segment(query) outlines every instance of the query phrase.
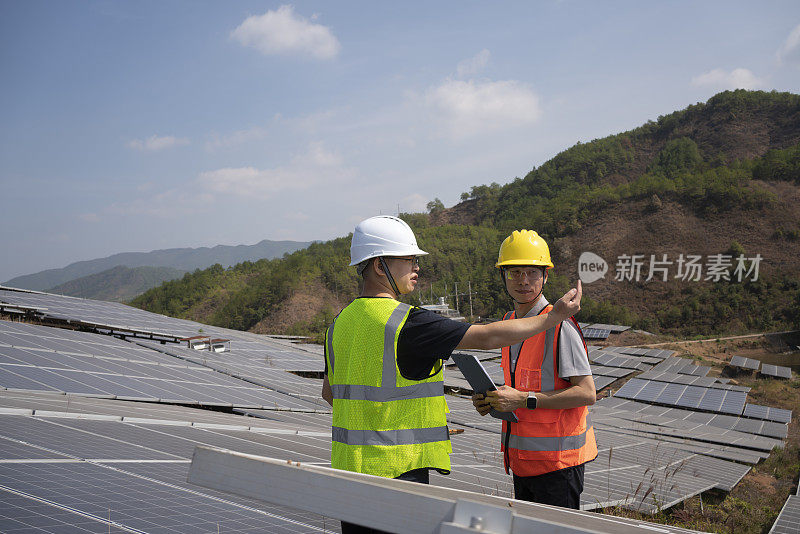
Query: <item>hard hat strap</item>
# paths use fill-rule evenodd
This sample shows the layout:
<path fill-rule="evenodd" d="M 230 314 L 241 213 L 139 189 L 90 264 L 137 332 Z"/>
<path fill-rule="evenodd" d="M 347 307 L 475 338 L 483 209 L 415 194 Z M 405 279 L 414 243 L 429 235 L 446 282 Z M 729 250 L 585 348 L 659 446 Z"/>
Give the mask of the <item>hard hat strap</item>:
<path fill-rule="evenodd" d="M 385 273 L 396 296 L 399 298 L 401 294 L 398 289 L 391 273 L 383 257 L 379 255 L 378 259 Z"/>

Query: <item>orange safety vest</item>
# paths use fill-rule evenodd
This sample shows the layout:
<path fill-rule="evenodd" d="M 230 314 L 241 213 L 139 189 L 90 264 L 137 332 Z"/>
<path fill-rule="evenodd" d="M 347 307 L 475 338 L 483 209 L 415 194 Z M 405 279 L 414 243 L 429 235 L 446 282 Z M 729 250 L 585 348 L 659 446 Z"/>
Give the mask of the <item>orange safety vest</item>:
<path fill-rule="evenodd" d="M 582 464 L 594 459 L 598 453 L 593 429 L 587 406 L 567 409 L 519 408 L 514 412 L 520 422 L 510 423 L 504 421 L 501 448 L 504 453 L 504 463 L 507 474 L 510 468 L 517 476 L 534 476 Z M 510 347 L 502 347 L 502 366 L 506 384 L 520 391 L 553 391 L 570 387 L 571 383 L 558 377 L 558 340 L 561 324 L 554 328 L 541 333 L 524 341 L 514 368 L 510 359 Z M 514 319 L 514 312 L 509 312 L 503 319 Z M 549 305 L 539 313 L 546 313 L 553 308 Z M 570 318 L 576 326 L 580 330 L 574 318 Z"/>

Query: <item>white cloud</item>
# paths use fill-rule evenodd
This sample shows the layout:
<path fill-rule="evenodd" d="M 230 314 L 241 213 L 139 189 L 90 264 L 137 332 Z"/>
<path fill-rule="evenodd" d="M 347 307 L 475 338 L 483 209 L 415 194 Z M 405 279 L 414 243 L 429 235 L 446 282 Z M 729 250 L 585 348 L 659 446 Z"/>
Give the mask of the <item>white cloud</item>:
<path fill-rule="evenodd" d="M 90 213 L 83 213 L 78 215 L 78 218 L 83 221 L 86 222 L 92 223 L 99 222 L 100 218 L 99 217 L 96 213 Z"/>
<path fill-rule="evenodd" d="M 428 198 L 418 193 L 415 193 L 400 199 L 400 211 L 408 213 L 425 212 L 427 209 Z"/>
<path fill-rule="evenodd" d="M 221 149 L 226 149 L 236 147 L 247 143 L 265 138 L 268 132 L 263 128 L 259 127 L 253 127 L 248 129 L 236 131 L 230 134 L 222 136 L 216 133 L 212 133 L 209 140 L 205 144 L 205 151 L 212 152 Z"/>
<path fill-rule="evenodd" d="M 286 165 L 268 169 L 259 169 L 251 166 L 236 168 L 224 168 L 200 173 L 198 181 L 202 189 L 212 194 L 227 194 L 247 198 L 269 198 L 280 192 L 288 190 L 306 190 L 324 183 L 342 183 L 352 178 L 354 174 L 352 170 L 342 166 L 343 161 L 340 155 L 325 148 L 322 143 L 311 143 L 307 152 L 295 158 Z"/>
<path fill-rule="evenodd" d="M 457 74 L 459 78 L 469 76 L 473 76 L 475 75 L 485 68 L 489 61 L 490 57 L 490 53 L 488 49 L 484 49 L 471 58 L 463 60 L 457 64 Z"/>
<path fill-rule="evenodd" d="M 792 30 L 787 38 L 777 52 L 779 63 L 786 63 L 800 65 L 800 24 Z"/>
<path fill-rule="evenodd" d="M 541 114 L 539 98 L 528 86 L 514 80 L 502 81 L 465 81 L 448 79 L 439 85 L 431 88 L 426 93 L 424 99 L 426 104 L 433 109 L 453 137 L 458 138 L 470 136 L 477 133 L 529 124 L 537 121 Z"/>
<path fill-rule="evenodd" d="M 693 86 L 702 87 L 706 86 L 718 89 L 754 89 L 763 86 L 764 82 L 755 76 L 750 70 L 743 68 L 737 68 L 729 72 L 722 69 L 717 68 L 692 78 L 691 83 Z"/>
<path fill-rule="evenodd" d="M 231 37 L 244 46 L 251 47 L 266 55 L 291 54 L 300 54 L 309 55 L 318 59 L 330 59 L 337 56 L 341 47 L 340 43 L 328 27 L 310 22 L 306 19 L 295 14 L 291 5 L 284 5 L 275 10 L 271 10 L 262 15 L 250 16 L 231 33 Z"/>
<path fill-rule="evenodd" d="M 177 138 L 173 136 L 165 136 L 161 137 L 154 135 L 142 140 L 136 139 L 129 142 L 127 147 L 134 149 L 144 151 L 158 151 L 179 146 L 184 146 L 189 144 L 189 140 L 185 138 Z"/>

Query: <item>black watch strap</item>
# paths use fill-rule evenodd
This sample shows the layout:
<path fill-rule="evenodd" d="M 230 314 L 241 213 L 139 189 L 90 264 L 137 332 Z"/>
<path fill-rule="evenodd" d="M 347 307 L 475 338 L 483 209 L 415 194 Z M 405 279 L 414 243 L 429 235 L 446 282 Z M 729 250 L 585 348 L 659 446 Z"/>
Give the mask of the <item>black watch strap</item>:
<path fill-rule="evenodd" d="M 537 405 L 537 399 L 534 393 L 529 393 L 529 395 L 526 401 L 526 407 L 529 409 L 536 409 Z"/>

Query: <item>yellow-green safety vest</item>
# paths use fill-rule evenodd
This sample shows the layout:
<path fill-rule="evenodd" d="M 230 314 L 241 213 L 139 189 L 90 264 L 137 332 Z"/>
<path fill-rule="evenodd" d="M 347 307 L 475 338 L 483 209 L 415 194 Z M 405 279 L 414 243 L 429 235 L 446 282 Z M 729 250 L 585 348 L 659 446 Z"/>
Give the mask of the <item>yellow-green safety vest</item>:
<path fill-rule="evenodd" d="M 409 380 L 401 376 L 396 358 L 399 333 L 409 314 L 411 306 L 389 298 L 358 298 L 342 310 L 326 332 L 326 355 L 329 381 L 333 398 L 332 449 L 331 463 L 334 468 L 393 478 L 414 469 L 429 467 L 449 471 L 451 446 L 446 420 L 447 406 L 444 396 L 442 367 L 430 369 L 433 376 L 423 380 Z"/>

